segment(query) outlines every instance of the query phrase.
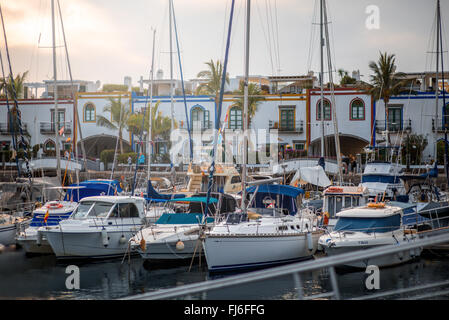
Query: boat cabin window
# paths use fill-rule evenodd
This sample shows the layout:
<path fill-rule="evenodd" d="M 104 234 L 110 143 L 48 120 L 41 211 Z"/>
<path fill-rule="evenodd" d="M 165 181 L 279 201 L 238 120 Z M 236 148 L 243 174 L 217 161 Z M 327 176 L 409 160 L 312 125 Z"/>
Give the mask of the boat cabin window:
<path fill-rule="evenodd" d="M 135 204 L 131 203 L 121 203 L 115 205 L 110 215 L 109 214 L 109 218 L 130 218 L 139 217 L 139 212 Z"/>
<path fill-rule="evenodd" d="M 241 222 L 245 222 L 248 221 L 248 217 L 247 214 L 234 213 L 227 215 L 227 220 L 226 220 L 228 224 L 237 224 Z"/>
<path fill-rule="evenodd" d="M 73 218 L 76 219 L 82 219 L 94 217 L 106 217 L 114 204 L 112 203 L 103 202 L 89 201 L 84 201 L 86 202 L 81 202 L 80 204 L 74 212 L 73 214 Z"/>
<path fill-rule="evenodd" d="M 350 208 L 351 206 L 351 198 L 353 197 L 347 196 L 345 197 L 344 198 L 344 208 Z"/>
<path fill-rule="evenodd" d="M 231 178 L 231 182 L 230 183 L 232 184 L 241 183 L 241 181 L 240 176 L 234 176 Z"/>
<path fill-rule="evenodd" d="M 337 196 L 336 199 L 335 213 L 337 213 L 341 211 L 343 203 L 342 204 L 343 197 L 339 196 Z"/>

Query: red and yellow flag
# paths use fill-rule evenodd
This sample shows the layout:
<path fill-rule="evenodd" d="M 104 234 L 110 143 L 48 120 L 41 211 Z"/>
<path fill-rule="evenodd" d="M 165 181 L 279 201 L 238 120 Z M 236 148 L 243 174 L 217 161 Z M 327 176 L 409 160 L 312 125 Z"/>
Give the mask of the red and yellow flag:
<path fill-rule="evenodd" d="M 44 223 L 47 223 L 47 220 L 49 216 L 49 210 L 48 208 L 44 217 Z"/>

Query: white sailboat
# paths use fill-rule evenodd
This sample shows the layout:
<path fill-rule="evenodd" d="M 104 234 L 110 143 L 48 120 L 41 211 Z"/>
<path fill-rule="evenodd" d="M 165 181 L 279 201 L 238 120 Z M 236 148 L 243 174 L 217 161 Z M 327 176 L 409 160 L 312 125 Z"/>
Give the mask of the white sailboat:
<path fill-rule="evenodd" d="M 269 184 L 269 180 L 252 182 L 252 187 L 247 189 L 248 184 L 246 180 L 247 129 L 245 119 L 244 126 L 244 160 L 242 168 L 242 193 L 241 210 L 227 216 L 224 221 L 215 225 L 210 231 L 206 231 L 203 243 L 208 268 L 210 272 L 216 272 L 264 267 L 311 258 L 317 248 L 318 237 L 323 233 L 316 226 L 316 217 L 313 212 L 304 210 L 299 212 L 298 202 L 304 190 L 291 186 Z M 248 118 L 248 84 L 249 64 L 250 0 L 247 0 L 246 11 L 245 77 L 244 84 L 244 108 L 243 115 L 244 119 Z"/>

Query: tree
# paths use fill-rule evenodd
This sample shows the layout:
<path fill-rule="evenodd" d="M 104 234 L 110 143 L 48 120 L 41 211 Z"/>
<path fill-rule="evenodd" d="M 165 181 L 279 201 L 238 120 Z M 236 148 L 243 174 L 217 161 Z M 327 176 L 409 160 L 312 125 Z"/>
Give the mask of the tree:
<path fill-rule="evenodd" d="M 17 99 L 21 99 L 24 98 L 24 87 L 25 79 L 28 75 L 28 71 L 25 72 L 21 74 L 19 73 L 14 79 L 14 87 L 16 94 Z M 14 98 L 14 92 L 11 77 L 7 77 L 7 81 L 3 78 L 0 79 L 1 83 L 0 84 L 0 91 L 4 92 L 0 96 L 1 98 L 5 98 L 6 97 L 4 91 L 6 87 L 6 92 L 8 95 L 9 100 Z"/>
<path fill-rule="evenodd" d="M 406 136 L 404 140 L 402 145 L 402 149 L 403 157 L 409 155 L 411 160 L 411 164 L 415 164 L 417 165 L 421 164 L 423 150 L 428 146 L 428 141 L 424 135 L 411 134 Z"/>
<path fill-rule="evenodd" d="M 374 100 L 378 100 L 382 99 L 384 101 L 385 109 L 386 110 L 391 96 L 397 95 L 401 93 L 410 90 L 404 87 L 411 81 L 405 78 L 405 73 L 396 72 L 397 67 L 395 63 L 395 55 L 385 53 L 381 53 L 377 63 L 373 61 L 369 62 L 369 67 L 374 74 L 370 76 L 371 84 L 365 84 L 362 88 L 372 96 Z M 388 112 L 386 112 L 386 124 L 388 129 L 389 119 Z M 390 144 L 390 139 L 388 134 L 387 137 L 388 144 Z"/>
<path fill-rule="evenodd" d="M 339 69 L 338 72 L 338 73 L 340 77 L 340 86 L 344 86 L 350 84 L 356 84 L 357 82 L 358 81 L 354 78 L 350 77 L 348 71 L 347 71 L 343 69 Z"/>
<path fill-rule="evenodd" d="M 215 104 L 217 108 L 219 100 L 219 95 L 221 88 L 221 82 L 223 70 L 222 64 L 218 59 L 215 63 L 212 59 L 210 61 L 205 63 L 209 68 L 208 70 L 204 70 L 198 73 L 197 77 L 206 80 L 206 82 L 199 85 L 196 90 L 196 94 L 202 94 L 211 95 L 215 96 Z M 229 76 L 230 75 L 226 74 L 226 83 L 229 84 Z"/>
<path fill-rule="evenodd" d="M 151 109 L 152 115 L 152 121 L 151 132 L 153 138 L 159 136 L 163 137 L 168 138 L 171 128 L 171 118 L 167 116 L 163 116 L 161 111 L 158 110 L 160 104 L 159 100 Z M 142 111 L 131 115 L 127 121 L 127 125 L 130 132 L 135 135 L 140 136 L 142 133 L 142 119 L 144 115 Z M 149 132 L 149 117 L 148 113 L 145 113 L 144 128 L 145 131 Z M 178 128 L 177 124 L 175 121 L 175 128 Z"/>
<path fill-rule="evenodd" d="M 123 129 L 127 129 L 127 123 L 131 113 L 128 102 L 122 103 L 121 98 L 116 99 L 109 97 L 109 105 L 105 106 L 103 109 L 104 112 L 109 112 L 111 115 L 111 120 L 101 115 L 97 115 L 97 125 L 113 130 L 118 130 L 120 145 L 120 152 L 123 153 L 123 138 L 122 133 Z"/>
<path fill-rule="evenodd" d="M 248 83 L 248 118 L 247 127 L 249 128 L 252 119 L 257 111 L 259 105 L 265 98 L 261 89 L 257 84 L 253 83 Z M 240 81 L 239 86 L 239 90 L 235 92 L 238 96 L 234 101 L 236 106 L 240 108 L 243 112 L 244 106 L 244 81 Z"/>

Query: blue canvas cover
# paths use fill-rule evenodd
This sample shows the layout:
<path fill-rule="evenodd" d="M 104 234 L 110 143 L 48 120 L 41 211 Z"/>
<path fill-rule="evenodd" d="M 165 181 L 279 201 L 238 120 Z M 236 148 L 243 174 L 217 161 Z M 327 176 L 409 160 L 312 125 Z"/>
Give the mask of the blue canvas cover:
<path fill-rule="evenodd" d="M 304 194 L 304 190 L 299 188 L 287 185 L 280 185 L 269 184 L 265 185 L 254 186 L 247 188 L 248 197 L 249 196 L 257 191 L 252 206 L 254 208 L 266 208 L 266 203 L 264 203 L 264 200 L 271 199 L 276 201 L 276 208 L 282 208 L 287 210 L 288 214 L 292 215 L 296 214 L 297 210 L 296 197 L 301 194 Z"/>
<path fill-rule="evenodd" d="M 378 232 L 380 233 L 389 232 L 400 228 L 401 220 L 401 214 L 397 214 L 392 216 L 377 218 L 346 217 L 339 217 L 335 226 L 334 231 L 357 231 L 367 233 Z"/>
<path fill-rule="evenodd" d="M 79 183 L 80 189 L 68 189 L 64 198 L 64 201 L 71 201 L 78 202 L 83 198 L 91 196 L 109 195 L 113 195 L 123 191 L 118 180 L 88 180 Z M 78 184 L 73 184 L 68 187 L 77 187 Z M 73 198 L 71 197 L 73 193 Z"/>
<path fill-rule="evenodd" d="M 163 199 L 167 200 L 180 198 L 184 198 L 186 196 L 183 194 L 161 194 L 157 192 L 154 188 L 151 183 L 151 180 L 148 180 L 147 191 L 147 193 L 146 198 L 153 199 Z"/>
<path fill-rule="evenodd" d="M 199 213 L 164 213 L 156 222 L 156 224 L 197 224 L 201 223 L 203 218 L 203 214 Z M 211 217 L 207 217 L 206 220 L 207 223 L 212 222 L 215 220 Z"/>

